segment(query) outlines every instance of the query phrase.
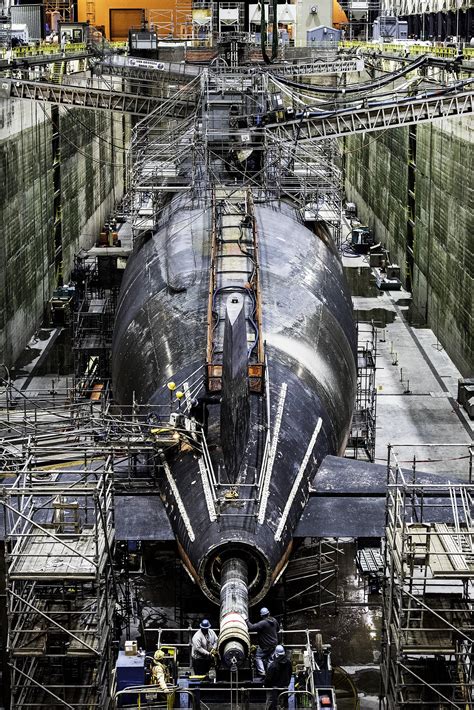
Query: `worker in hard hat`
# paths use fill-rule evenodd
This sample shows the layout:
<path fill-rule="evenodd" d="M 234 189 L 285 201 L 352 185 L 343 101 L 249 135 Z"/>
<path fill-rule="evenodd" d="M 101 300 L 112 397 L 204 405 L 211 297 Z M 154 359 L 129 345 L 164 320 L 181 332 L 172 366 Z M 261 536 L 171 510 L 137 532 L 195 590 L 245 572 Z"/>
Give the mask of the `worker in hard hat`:
<path fill-rule="evenodd" d="M 210 621 L 204 618 L 200 624 L 200 629 L 193 635 L 191 655 L 193 670 L 196 675 L 207 675 L 211 667 L 212 661 L 217 651 L 217 636 L 211 627 Z"/>
<path fill-rule="evenodd" d="M 253 624 L 246 620 L 249 631 L 257 632 L 258 646 L 256 652 L 256 666 L 257 676 L 265 677 L 266 667 L 278 643 L 279 622 L 271 616 L 268 608 L 264 607 L 260 611 L 261 620 Z"/>
<path fill-rule="evenodd" d="M 151 670 L 152 682 L 158 686 L 162 692 L 169 693 L 170 689 L 167 684 L 168 669 L 163 661 L 165 657 L 165 653 L 160 649 L 154 652 L 153 663 Z"/>
<path fill-rule="evenodd" d="M 288 689 L 292 675 L 292 667 L 291 662 L 287 657 L 285 649 L 282 645 L 278 644 L 275 648 L 274 652 L 271 657 L 268 665 L 265 677 L 265 686 L 270 689 L 267 693 L 267 706 L 268 710 L 277 710 L 278 706 L 278 698 L 281 693 Z"/>

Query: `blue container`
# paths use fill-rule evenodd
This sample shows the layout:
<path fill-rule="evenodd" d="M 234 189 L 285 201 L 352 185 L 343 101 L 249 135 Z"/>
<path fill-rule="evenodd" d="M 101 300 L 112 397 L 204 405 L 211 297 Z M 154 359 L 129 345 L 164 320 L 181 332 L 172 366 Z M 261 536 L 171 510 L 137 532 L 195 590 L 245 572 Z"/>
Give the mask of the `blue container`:
<path fill-rule="evenodd" d="M 127 656 L 124 651 L 120 651 L 116 664 L 116 669 L 117 691 L 123 690 L 128 687 L 134 686 L 141 687 L 145 685 L 145 657 L 140 655 L 134 656 Z M 119 696 L 118 706 L 122 706 L 128 704 L 136 703 L 138 694 L 134 693 L 129 693 Z"/>

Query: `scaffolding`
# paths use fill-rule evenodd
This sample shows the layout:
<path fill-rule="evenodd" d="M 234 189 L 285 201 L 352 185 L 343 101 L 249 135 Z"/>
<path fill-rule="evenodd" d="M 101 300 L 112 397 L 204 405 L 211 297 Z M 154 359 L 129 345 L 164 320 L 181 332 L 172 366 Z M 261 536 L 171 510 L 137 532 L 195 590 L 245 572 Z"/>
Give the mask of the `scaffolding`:
<path fill-rule="evenodd" d="M 195 183 L 196 161 L 195 126 L 201 88 L 200 77 L 196 77 L 164 102 L 163 107 L 153 112 L 134 126 L 127 158 L 127 187 L 124 211 L 131 216 L 132 230 L 132 241 L 150 231 L 154 231 L 161 210 L 169 193 L 189 191 Z M 184 114 L 181 109 L 184 104 L 195 107 L 192 114 L 184 118 L 178 118 Z"/>
<path fill-rule="evenodd" d="M 111 556 L 114 542 L 113 501 L 113 467 L 111 457 L 98 463 L 92 458 L 88 466 L 78 471 L 72 462 L 67 468 L 59 466 L 49 470 L 45 481 L 45 470 L 36 468 L 34 456 L 28 455 L 22 472 L 11 487 L 2 489 L 5 514 L 6 578 L 8 625 L 7 649 L 11 671 L 11 708 L 15 710 L 29 707 L 107 709 L 110 702 L 111 646 L 115 596 Z"/>
<path fill-rule="evenodd" d="M 357 387 L 355 407 L 349 439 L 345 454 L 346 457 L 371 461 L 375 462 L 376 424 L 376 386 L 375 382 L 377 347 L 377 330 L 373 322 L 367 323 L 357 322 L 357 329 L 358 344 L 357 351 Z"/>
<path fill-rule="evenodd" d="M 105 256 L 94 259 L 77 259 L 75 269 L 80 279 L 78 286 L 78 302 L 73 318 L 73 339 L 75 396 L 93 395 L 99 397 L 103 390 L 103 383 L 110 378 L 110 360 L 114 321 L 119 285 L 117 274 L 121 276 L 122 271 L 117 271 L 115 256 Z"/>
<path fill-rule="evenodd" d="M 74 18 L 73 2 L 70 0 L 47 0 L 44 4 L 44 9 L 46 13 L 51 13 L 60 12 L 60 22 L 72 22 Z M 95 14 L 94 17 L 95 20 Z"/>
<path fill-rule="evenodd" d="M 159 108 L 135 126 L 128 158 L 128 176 L 129 210 L 132 214 L 134 237 L 154 229 L 160 212 L 168 193 L 188 191 L 195 197 L 201 197 L 213 187 L 239 184 L 252 190 L 255 200 L 291 200 L 299 210 L 303 219 L 329 231 L 336 244 L 340 241 L 343 192 L 340 147 L 336 140 L 299 142 L 297 133 L 291 137 L 284 127 L 256 134 L 250 122 L 251 115 L 263 116 L 273 103 L 281 101 L 284 109 L 294 98 L 291 92 L 267 72 L 253 73 L 246 67 L 237 67 L 231 71 L 225 64 L 207 68 L 177 92 Z M 193 100 L 196 110 L 186 116 L 177 110 L 182 106 L 188 107 Z M 169 118 L 173 114 L 184 118 Z"/>
<path fill-rule="evenodd" d="M 343 552 L 337 539 L 311 538 L 308 544 L 303 544 L 292 557 L 284 574 L 283 581 L 285 588 L 285 615 L 290 616 L 311 610 L 319 617 L 324 610 L 324 614 L 337 613 L 338 607 L 339 574 L 340 558 Z"/>
<path fill-rule="evenodd" d="M 472 660 L 474 637 L 474 527 L 472 518 L 474 485 L 467 483 L 431 483 L 414 469 L 408 473 L 403 471 L 396 455 L 389 447 L 386 520 L 385 574 L 383 596 L 383 634 L 381 667 L 383 687 L 382 708 L 447 708 L 472 709 L 474 700 Z"/>
<path fill-rule="evenodd" d="M 174 38 L 180 40 L 192 39 L 193 34 L 194 3 L 190 0 L 176 0 L 173 8 L 167 9 L 150 9 L 145 11 L 148 24 L 150 30 L 155 32 L 160 37 Z"/>

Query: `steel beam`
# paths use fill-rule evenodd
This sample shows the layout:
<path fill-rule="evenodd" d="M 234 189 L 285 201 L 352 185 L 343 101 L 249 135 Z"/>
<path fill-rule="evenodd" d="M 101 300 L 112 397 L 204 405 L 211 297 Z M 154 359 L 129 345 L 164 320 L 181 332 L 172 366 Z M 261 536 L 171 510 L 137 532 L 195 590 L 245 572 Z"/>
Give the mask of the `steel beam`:
<path fill-rule="evenodd" d="M 346 73 L 359 72 L 364 70 L 364 60 L 360 57 L 351 57 L 346 59 L 337 59 L 332 61 L 316 60 L 309 62 L 292 64 L 272 65 L 268 66 L 268 71 L 278 77 L 283 76 L 289 77 L 296 76 L 303 76 Z"/>
<path fill-rule="evenodd" d="M 22 56 L 14 56 L 10 61 L 4 58 L 0 59 L 0 70 L 22 70 L 31 67 L 42 66 L 57 63 L 77 61 L 84 59 L 91 59 L 95 56 L 91 52 L 85 51 L 67 52 L 65 56 L 58 52 L 49 54 Z"/>
<path fill-rule="evenodd" d="M 123 61 L 118 62 L 116 56 L 114 61 L 105 61 L 98 64 L 94 67 L 94 74 L 99 75 L 113 75 L 131 79 L 146 80 L 151 80 L 155 81 L 159 79 L 188 82 L 196 78 L 206 68 L 200 66 L 188 65 L 176 62 L 162 62 L 132 58 L 124 58 L 120 57 Z"/>
<path fill-rule="evenodd" d="M 191 112 L 195 107 L 196 96 L 193 92 L 188 101 L 169 100 L 154 96 L 147 96 L 131 94 L 114 90 L 107 90 L 88 87 L 13 79 L 0 79 L 0 99 L 13 98 L 31 100 L 80 108 L 98 110 L 116 111 L 141 116 L 147 116 L 157 109 L 162 109 L 166 114 L 166 107 L 169 103 L 169 114 L 175 116 L 184 116 Z"/>
<path fill-rule="evenodd" d="M 267 124 L 264 129 L 259 128 L 250 129 L 254 132 L 266 131 L 279 133 L 281 139 L 291 141 L 297 140 L 301 143 L 329 138 L 335 138 L 353 134 L 398 127 L 425 122 L 440 118 L 472 114 L 474 110 L 474 91 L 468 91 L 417 99 L 415 98 L 368 107 L 345 109 L 335 112 L 309 116 L 280 123 Z"/>

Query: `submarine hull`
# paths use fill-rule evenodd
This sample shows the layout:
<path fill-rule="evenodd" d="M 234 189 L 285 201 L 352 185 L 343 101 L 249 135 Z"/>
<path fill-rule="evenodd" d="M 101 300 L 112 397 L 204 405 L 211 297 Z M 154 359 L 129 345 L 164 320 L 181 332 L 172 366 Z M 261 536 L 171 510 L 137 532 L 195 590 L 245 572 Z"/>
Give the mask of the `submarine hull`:
<path fill-rule="evenodd" d="M 293 532 L 307 501 L 310 483 L 324 455 L 343 453 L 350 426 L 356 387 L 356 338 L 350 294 L 335 247 L 306 228 L 290 204 L 254 204 L 259 244 L 259 270 L 266 363 L 267 397 L 251 394 L 248 434 L 237 481 L 251 489 L 251 482 L 259 479 L 267 436 L 265 412 L 269 411 L 275 450 L 267 491 L 248 501 L 243 486 L 238 497 L 232 497 L 232 486 L 222 487 L 217 518 L 211 519 L 198 458 L 185 447 L 178 447 L 166 457 L 168 473 L 163 480 L 163 499 L 185 564 L 206 595 L 219 604 L 222 570 L 229 559 L 242 559 L 246 563 L 249 604 L 259 602 L 280 573 L 290 553 Z M 179 195 L 165 208 L 155 234 L 141 244 L 130 257 L 124 276 L 117 312 L 112 355 L 114 398 L 125 407 L 135 401 L 158 413 L 169 404 L 168 381 L 185 382 L 201 370 L 204 379 L 206 359 L 207 305 L 209 285 L 211 205 Z M 220 405 L 214 402 L 208 405 L 207 442 L 216 473 L 223 467 L 221 440 Z"/>

